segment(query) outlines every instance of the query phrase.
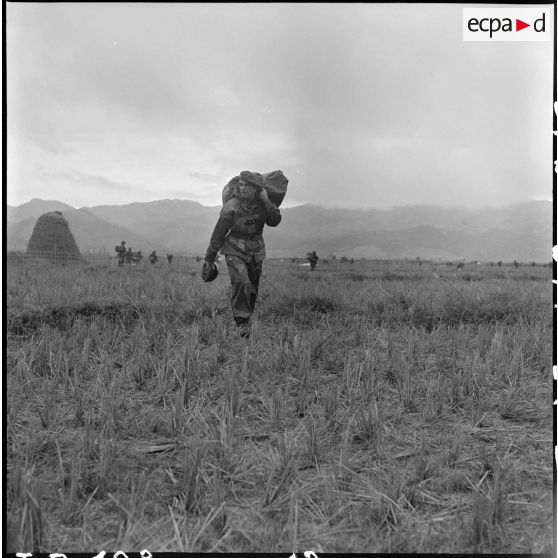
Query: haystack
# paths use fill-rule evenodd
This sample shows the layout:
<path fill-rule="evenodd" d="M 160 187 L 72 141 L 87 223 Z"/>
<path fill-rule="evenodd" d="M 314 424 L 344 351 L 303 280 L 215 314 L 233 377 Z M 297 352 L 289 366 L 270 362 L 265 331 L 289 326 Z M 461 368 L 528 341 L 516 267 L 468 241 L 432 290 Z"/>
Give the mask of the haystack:
<path fill-rule="evenodd" d="M 78 247 L 70 230 L 68 222 L 59 210 L 43 214 L 39 217 L 29 240 L 26 253 L 30 256 L 44 258 L 56 262 L 80 261 L 81 257 Z"/>

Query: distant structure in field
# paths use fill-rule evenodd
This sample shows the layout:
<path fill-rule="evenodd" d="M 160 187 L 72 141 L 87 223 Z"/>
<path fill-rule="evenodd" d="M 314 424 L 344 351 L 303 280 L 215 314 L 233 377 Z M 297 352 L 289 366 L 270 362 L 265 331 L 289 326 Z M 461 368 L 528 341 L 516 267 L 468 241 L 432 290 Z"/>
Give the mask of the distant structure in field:
<path fill-rule="evenodd" d="M 63 263 L 71 261 L 77 261 L 81 259 L 80 251 L 70 230 L 68 222 L 59 210 L 43 214 L 39 217 L 36 223 L 28 244 L 26 252 L 29 256 L 44 258 L 55 262 L 59 262 Z"/>

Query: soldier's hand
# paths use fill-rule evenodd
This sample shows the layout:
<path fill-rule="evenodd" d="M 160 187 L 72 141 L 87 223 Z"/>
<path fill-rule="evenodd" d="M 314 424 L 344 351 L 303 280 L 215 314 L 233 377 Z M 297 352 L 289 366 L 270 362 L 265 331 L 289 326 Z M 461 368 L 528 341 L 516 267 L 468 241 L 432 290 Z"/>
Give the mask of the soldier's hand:
<path fill-rule="evenodd" d="M 268 194 L 264 187 L 259 193 L 259 196 L 262 201 L 264 202 L 268 202 L 270 201 L 268 195 Z"/>

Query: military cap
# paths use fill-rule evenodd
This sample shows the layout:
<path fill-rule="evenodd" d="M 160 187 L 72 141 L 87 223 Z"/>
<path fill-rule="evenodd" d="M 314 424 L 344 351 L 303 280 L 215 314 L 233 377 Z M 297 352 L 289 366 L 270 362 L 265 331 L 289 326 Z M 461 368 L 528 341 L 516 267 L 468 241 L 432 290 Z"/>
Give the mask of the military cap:
<path fill-rule="evenodd" d="M 201 277 L 204 282 L 212 282 L 218 275 L 218 270 L 217 266 L 213 263 L 208 263 L 210 262 L 205 261 L 202 267 Z"/>
<path fill-rule="evenodd" d="M 263 190 L 263 178 L 260 173 L 247 171 L 242 171 L 239 176 L 239 179 L 255 187 L 259 190 Z"/>

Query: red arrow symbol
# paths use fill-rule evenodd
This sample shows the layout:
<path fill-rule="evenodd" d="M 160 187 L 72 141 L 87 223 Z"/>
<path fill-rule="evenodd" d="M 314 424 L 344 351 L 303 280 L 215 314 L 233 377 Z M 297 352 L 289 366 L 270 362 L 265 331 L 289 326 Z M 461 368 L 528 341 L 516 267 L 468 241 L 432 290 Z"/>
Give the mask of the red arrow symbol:
<path fill-rule="evenodd" d="M 516 18 L 516 31 L 519 31 L 525 28 L 530 26 L 530 24 L 526 23 L 521 20 Z"/>

